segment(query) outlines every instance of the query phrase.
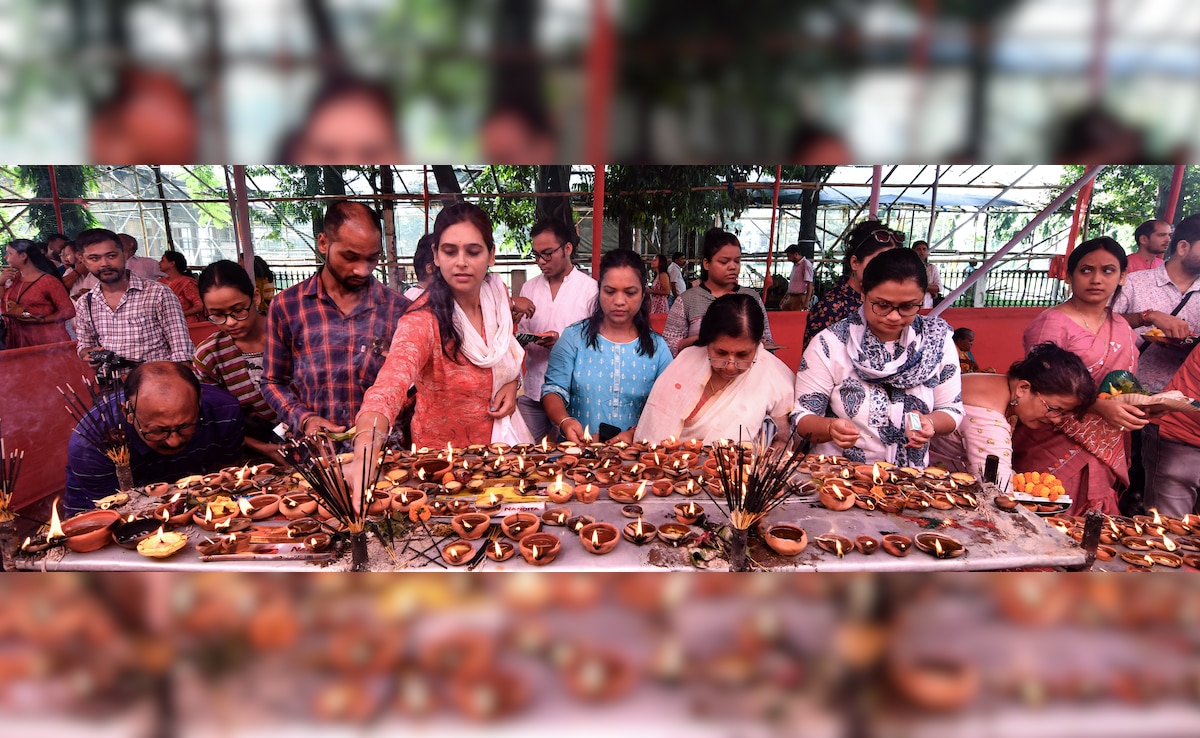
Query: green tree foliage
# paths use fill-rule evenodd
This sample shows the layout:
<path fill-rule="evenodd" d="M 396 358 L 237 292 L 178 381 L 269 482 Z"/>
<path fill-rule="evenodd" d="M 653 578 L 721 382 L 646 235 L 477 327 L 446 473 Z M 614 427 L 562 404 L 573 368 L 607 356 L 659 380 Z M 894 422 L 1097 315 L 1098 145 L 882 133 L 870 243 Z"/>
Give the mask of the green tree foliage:
<path fill-rule="evenodd" d="M 93 190 L 97 175 L 95 168 L 90 166 L 58 166 L 54 168 L 59 199 L 66 200 L 85 197 Z M 22 185 L 32 188 L 34 197 L 51 199 L 53 194 L 48 166 L 19 166 L 18 179 Z M 98 223 L 82 205 L 64 202 L 61 207 L 63 221 L 62 232 L 72 238 L 80 232 L 94 226 Z M 32 204 L 29 209 L 29 219 L 37 231 L 39 240 L 45 240 L 47 236 L 60 231 L 53 203 Z"/>
<path fill-rule="evenodd" d="M 498 251 L 526 253 L 530 247 L 529 231 L 537 218 L 535 198 L 531 197 L 498 197 L 471 199 L 487 212 L 494 225 L 504 227 L 496 229 Z M 466 192 L 477 194 L 498 194 L 535 191 L 538 174 L 538 166 L 519 166 L 491 165 L 485 167 L 467 185 Z"/>
<path fill-rule="evenodd" d="M 737 183 L 746 183 L 757 168 L 748 166 L 660 166 L 614 165 L 606 168 L 605 216 L 619 223 L 622 244 L 626 243 L 633 227 L 652 228 L 657 218 L 689 231 L 702 232 L 716 224 L 723 224 L 738 217 L 753 201 L 749 192 L 735 187 Z"/>
<path fill-rule="evenodd" d="M 1173 170 L 1173 165 L 1111 165 L 1097 176 L 1091 207 L 1091 218 L 1116 225 L 1135 226 L 1152 217 L 1163 217 L 1167 205 Z M 1200 212 L 1200 166 L 1187 166 L 1179 201 L 1173 218 L 1177 222 L 1181 217 Z M 1067 186 L 1083 174 L 1084 166 L 1069 166 L 1064 168 L 1062 183 Z"/>

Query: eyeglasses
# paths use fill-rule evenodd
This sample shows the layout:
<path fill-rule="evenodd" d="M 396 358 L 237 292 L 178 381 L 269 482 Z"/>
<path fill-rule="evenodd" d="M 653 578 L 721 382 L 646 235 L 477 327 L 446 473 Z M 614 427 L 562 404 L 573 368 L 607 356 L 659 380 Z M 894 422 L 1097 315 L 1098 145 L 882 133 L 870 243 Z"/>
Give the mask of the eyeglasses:
<path fill-rule="evenodd" d="M 199 421 L 188 423 L 166 428 L 145 429 L 141 424 L 136 413 L 136 402 L 128 404 L 128 410 L 133 419 L 133 423 L 136 429 L 145 440 L 156 442 L 165 440 L 174 434 L 184 438 L 189 437 L 198 425 Z"/>
<path fill-rule="evenodd" d="M 533 251 L 532 255 L 535 262 L 548 262 L 559 251 L 564 250 L 567 245 L 566 242 L 558 247 L 544 252 Z"/>
<path fill-rule="evenodd" d="M 1050 406 L 1039 393 L 1035 393 L 1035 394 L 1044 406 L 1046 411 L 1045 416 L 1046 417 L 1053 420 L 1062 418 L 1068 411 L 1064 409 Z"/>
<path fill-rule="evenodd" d="M 753 359 L 747 360 L 736 360 L 725 357 L 715 357 L 709 356 L 708 361 L 712 368 L 723 369 L 731 365 L 737 369 L 743 371 L 750 368 L 757 361 Z"/>
<path fill-rule="evenodd" d="M 894 305 L 888 302 L 876 301 L 870 301 L 871 310 L 876 315 L 882 317 L 886 317 L 894 311 L 899 313 L 900 317 L 911 317 L 917 314 L 922 307 L 922 303 L 912 303 L 901 305 Z"/>
<path fill-rule="evenodd" d="M 249 306 L 242 308 L 236 308 L 232 310 L 227 314 L 209 312 L 206 317 L 211 322 L 217 325 L 223 325 L 227 323 L 228 319 L 232 317 L 234 321 L 241 322 L 247 320 L 251 310 Z"/>

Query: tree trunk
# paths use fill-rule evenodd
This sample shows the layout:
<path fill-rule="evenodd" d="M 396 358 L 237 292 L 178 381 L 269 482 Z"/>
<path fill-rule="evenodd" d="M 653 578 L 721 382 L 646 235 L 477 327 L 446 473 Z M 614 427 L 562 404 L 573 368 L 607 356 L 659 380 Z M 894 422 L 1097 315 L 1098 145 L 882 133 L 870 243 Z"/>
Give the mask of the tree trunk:
<path fill-rule="evenodd" d="M 536 197 L 535 212 L 535 219 L 540 220 L 548 218 L 561 220 L 575 227 L 570 195 L 563 195 L 554 197 Z M 551 166 L 539 166 L 536 179 L 536 191 L 540 193 L 555 192 L 569 192 L 570 167 L 566 165 L 553 165 Z"/>
<path fill-rule="evenodd" d="M 171 225 L 169 210 L 169 203 L 165 202 L 166 198 L 162 174 L 161 166 L 153 164 L 151 168 L 154 174 L 158 197 L 162 200 L 161 204 L 165 234 L 166 238 L 167 250 L 172 251 L 177 250 L 174 242 Z"/>
<path fill-rule="evenodd" d="M 394 212 L 394 201 L 389 198 L 384 198 L 381 204 L 383 219 L 385 258 L 388 263 L 386 273 L 389 286 L 399 286 L 401 279 L 395 229 Z M 386 164 L 379 167 L 380 183 L 380 193 L 386 196 L 394 194 L 394 179 L 392 167 Z"/>
<path fill-rule="evenodd" d="M 618 223 L 618 248 L 633 250 L 633 233 L 632 220 L 627 216 L 620 216 Z M 602 245 L 599 246 L 602 252 Z"/>

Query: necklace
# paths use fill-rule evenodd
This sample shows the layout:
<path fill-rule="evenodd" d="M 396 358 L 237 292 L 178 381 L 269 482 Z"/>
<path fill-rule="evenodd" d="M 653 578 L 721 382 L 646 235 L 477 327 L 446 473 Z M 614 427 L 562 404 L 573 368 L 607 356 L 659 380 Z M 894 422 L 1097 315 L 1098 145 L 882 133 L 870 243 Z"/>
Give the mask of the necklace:
<path fill-rule="evenodd" d="M 1074 310 L 1082 322 L 1085 328 L 1086 329 L 1091 332 L 1095 332 L 1091 327 L 1086 315 L 1083 312 L 1077 305 L 1071 304 Z M 1108 311 L 1105 309 L 1102 314 L 1101 319 L 1107 316 Z"/>
<path fill-rule="evenodd" d="M 714 376 L 710 376 L 710 378 L 706 384 L 706 389 L 709 390 L 708 395 L 712 396 L 718 393 L 727 387 L 730 382 L 726 381 L 720 388 L 716 388 L 713 382 Z"/>

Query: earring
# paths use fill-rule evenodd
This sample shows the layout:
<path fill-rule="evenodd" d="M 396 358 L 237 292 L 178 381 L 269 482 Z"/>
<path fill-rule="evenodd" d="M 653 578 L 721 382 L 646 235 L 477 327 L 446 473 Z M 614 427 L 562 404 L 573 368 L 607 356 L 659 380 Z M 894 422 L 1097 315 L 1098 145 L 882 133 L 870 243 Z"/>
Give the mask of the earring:
<path fill-rule="evenodd" d="M 1009 405 L 1014 407 L 1018 405 L 1019 401 L 1019 399 L 1015 397 L 1010 401 Z"/>

